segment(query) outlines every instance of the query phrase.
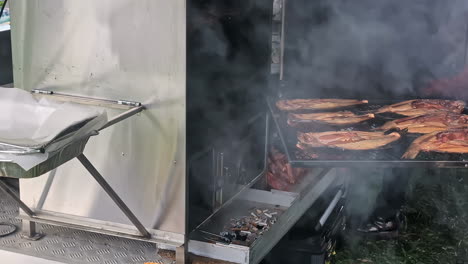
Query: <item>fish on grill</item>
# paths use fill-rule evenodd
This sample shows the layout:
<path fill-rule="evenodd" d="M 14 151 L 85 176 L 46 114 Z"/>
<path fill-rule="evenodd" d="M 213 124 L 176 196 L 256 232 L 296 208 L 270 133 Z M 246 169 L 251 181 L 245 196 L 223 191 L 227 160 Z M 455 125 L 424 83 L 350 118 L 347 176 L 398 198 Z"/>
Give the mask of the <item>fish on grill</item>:
<path fill-rule="evenodd" d="M 291 100 L 283 100 L 277 101 L 276 106 L 282 111 L 287 111 L 308 110 L 326 110 L 358 105 L 365 104 L 369 102 L 366 100 L 340 99 L 293 99 Z"/>
<path fill-rule="evenodd" d="M 349 150 L 366 150 L 377 149 L 385 146 L 400 139 L 401 135 L 398 133 L 394 132 L 387 134 L 383 132 L 348 131 L 336 131 L 337 132 L 303 133 L 299 133 L 297 148 L 304 149 L 318 147 L 324 147 L 337 148 Z"/>
<path fill-rule="evenodd" d="M 406 116 L 417 116 L 427 114 L 433 112 L 438 112 L 442 111 L 447 112 L 451 112 L 460 114 L 464 110 L 465 104 L 463 101 L 442 100 L 434 99 L 418 99 L 416 100 L 410 100 L 387 106 L 385 106 L 377 110 L 376 113 L 394 113 Z"/>
<path fill-rule="evenodd" d="M 406 152 L 402 157 L 404 159 L 415 159 L 420 152 L 428 152 L 451 153 L 468 153 L 468 128 L 461 129 L 455 129 L 439 132 L 435 132 L 430 134 L 424 135 L 414 140 Z"/>
<path fill-rule="evenodd" d="M 378 130 L 387 131 L 393 129 L 397 129 L 402 130 L 407 129 L 409 133 L 417 133 L 426 134 L 436 132 L 444 131 L 448 129 L 459 128 L 468 128 L 468 115 L 464 115 L 450 112 L 438 112 L 419 116 L 415 116 L 403 118 L 392 121 L 386 123 L 382 126 L 378 128 Z"/>
<path fill-rule="evenodd" d="M 300 123 L 308 123 L 312 122 L 317 123 L 321 123 L 331 125 L 350 125 L 359 123 L 375 118 L 375 114 L 356 115 L 355 113 L 348 111 L 343 111 L 339 112 L 335 112 L 315 113 L 308 113 L 304 114 L 290 113 L 288 116 L 288 124 L 293 127 Z"/>

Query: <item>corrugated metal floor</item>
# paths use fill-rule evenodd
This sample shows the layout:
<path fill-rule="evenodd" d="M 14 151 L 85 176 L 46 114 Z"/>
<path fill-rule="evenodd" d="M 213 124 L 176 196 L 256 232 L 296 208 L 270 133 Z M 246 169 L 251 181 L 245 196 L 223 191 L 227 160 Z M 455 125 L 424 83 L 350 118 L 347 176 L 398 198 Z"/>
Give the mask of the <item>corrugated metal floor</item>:
<path fill-rule="evenodd" d="M 156 254 L 156 247 L 154 244 L 120 238 L 65 228 L 38 224 L 38 231 L 46 236 L 38 241 L 31 241 L 21 238 L 19 231 L 9 236 L 0 238 L 0 250 L 8 251 L 65 263 L 93 263 L 116 264 L 143 264 L 147 262 L 165 263 L 163 264 L 173 263 L 174 256 L 168 252 L 164 252 L 167 257 L 163 258 Z M 18 206 L 4 193 L 0 189 L 0 222 L 15 224 L 19 229 L 21 226 L 21 220 L 15 218 L 18 214 Z M 2 232 L 2 226 L 0 226 L 0 235 Z"/>

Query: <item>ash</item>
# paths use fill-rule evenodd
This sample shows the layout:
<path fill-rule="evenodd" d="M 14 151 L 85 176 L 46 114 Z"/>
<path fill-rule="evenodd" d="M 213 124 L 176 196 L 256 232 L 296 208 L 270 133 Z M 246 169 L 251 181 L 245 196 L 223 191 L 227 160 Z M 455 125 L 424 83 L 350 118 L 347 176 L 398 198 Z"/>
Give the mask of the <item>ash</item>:
<path fill-rule="evenodd" d="M 247 246 L 253 243 L 257 239 L 270 229 L 277 221 L 278 217 L 281 215 L 282 211 L 278 209 L 254 208 L 248 211 L 248 215 L 237 218 L 232 218 L 220 234 L 224 243 L 230 243 Z"/>

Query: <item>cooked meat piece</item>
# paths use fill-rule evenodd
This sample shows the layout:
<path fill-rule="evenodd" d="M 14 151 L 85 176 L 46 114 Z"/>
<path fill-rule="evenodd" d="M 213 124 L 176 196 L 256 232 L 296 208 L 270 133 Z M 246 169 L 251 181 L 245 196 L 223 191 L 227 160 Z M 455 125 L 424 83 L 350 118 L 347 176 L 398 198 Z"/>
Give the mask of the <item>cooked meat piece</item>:
<path fill-rule="evenodd" d="M 285 185 L 281 182 L 288 184 L 294 184 L 298 182 L 305 174 L 307 170 L 300 168 L 293 168 L 289 163 L 286 155 L 273 148 L 272 149 L 269 154 L 268 161 L 268 171 L 272 175 L 267 175 L 267 179 L 269 177 L 273 177 L 277 180 L 276 183 L 281 185 Z M 278 189 L 271 185 L 270 186 L 276 189 Z"/>
<path fill-rule="evenodd" d="M 284 180 L 275 176 L 273 173 L 269 172 L 267 172 L 267 182 L 270 187 L 274 189 L 284 191 L 288 191 L 292 188 L 292 184 L 290 184 Z"/>
<path fill-rule="evenodd" d="M 365 100 L 339 99 L 295 99 L 291 100 L 281 100 L 276 103 L 276 105 L 280 110 L 285 111 L 310 110 L 323 110 L 332 109 L 363 104 L 367 104 L 369 101 Z"/>
<path fill-rule="evenodd" d="M 383 107 L 379 109 L 376 113 L 384 113 L 389 112 L 398 114 L 406 116 L 417 116 L 440 111 L 451 112 L 460 114 L 464 109 L 465 103 L 461 101 L 441 100 L 421 99 L 416 100 L 411 100 Z"/>
<path fill-rule="evenodd" d="M 426 152 L 454 153 L 468 153 L 468 127 L 463 129 L 456 129 L 440 132 L 435 132 L 430 134 L 424 135 L 416 139 L 411 145 L 403 156 L 402 158 L 407 159 L 412 159 L 416 158 L 421 151 Z"/>
<path fill-rule="evenodd" d="M 332 125 L 350 125 L 355 124 L 369 120 L 374 118 L 375 114 L 357 115 L 349 111 L 343 111 L 341 112 L 314 113 L 300 114 L 290 113 L 288 116 L 288 124 L 291 126 L 295 126 L 299 123 L 307 123 L 311 122 L 322 123 Z"/>
<path fill-rule="evenodd" d="M 468 127 L 468 115 L 463 115 L 450 112 L 438 112 L 425 115 L 412 117 L 408 117 L 388 122 L 383 125 L 378 129 L 385 131 L 392 129 L 401 129 L 399 130 L 408 129 L 408 133 L 419 133 L 426 134 L 456 128 L 461 128 Z"/>
<path fill-rule="evenodd" d="M 338 131 L 336 132 L 308 133 L 299 133 L 298 138 L 298 148 L 305 149 L 312 147 L 323 147 L 338 148 L 350 150 L 365 150 L 376 149 L 384 146 L 397 140 L 402 136 L 395 132 L 386 135 L 382 132 L 347 131 Z"/>

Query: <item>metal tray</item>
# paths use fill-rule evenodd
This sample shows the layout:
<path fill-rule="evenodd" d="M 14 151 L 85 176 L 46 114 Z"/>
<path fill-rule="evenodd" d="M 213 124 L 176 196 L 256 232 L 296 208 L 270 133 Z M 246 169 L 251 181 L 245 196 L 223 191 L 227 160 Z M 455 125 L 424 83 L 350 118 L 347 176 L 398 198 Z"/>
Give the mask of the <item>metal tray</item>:
<path fill-rule="evenodd" d="M 49 158 L 45 161 L 27 171 L 14 162 L 8 161 L 0 161 L 0 177 L 21 178 L 34 178 L 42 175 L 58 167 L 81 154 L 82 154 L 89 139 L 93 134 L 74 141 L 71 143 L 49 154 Z"/>
<path fill-rule="evenodd" d="M 365 166 L 384 167 L 424 167 L 447 168 L 468 168 L 468 154 L 448 154 L 431 152 L 427 153 L 421 152 L 415 160 L 403 160 L 401 157 L 416 138 L 421 135 L 416 134 L 404 134 L 400 140 L 380 149 L 356 151 L 354 150 L 344 150 L 328 148 L 316 148 L 315 153 L 318 157 L 313 158 L 303 155 L 301 151 L 296 147 L 298 131 L 310 129 L 310 127 L 302 126 L 294 128 L 287 125 L 287 113 L 280 111 L 274 103 L 278 100 L 273 98 L 268 98 L 268 105 L 277 130 L 277 134 L 276 143 L 281 146 L 286 154 L 291 165 L 295 167 L 361 167 Z M 314 131 L 325 131 L 346 129 L 349 130 L 368 130 L 378 127 L 388 121 L 402 117 L 394 114 L 378 114 L 375 119 L 367 121 L 351 127 L 336 127 L 324 125 L 313 125 Z M 397 103 L 394 101 L 369 100 L 369 104 L 352 107 L 342 108 L 359 114 L 369 113 L 382 106 Z M 464 113 L 468 113 L 468 109 L 465 109 Z"/>
<path fill-rule="evenodd" d="M 189 234 L 189 252 L 195 255 L 241 264 L 258 263 L 262 260 L 294 225 L 307 210 L 326 192 L 343 184 L 343 177 L 337 174 L 336 170 L 320 169 L 312 170 L 304 180 L 301 188 L 292 192 L 285 192 L 273 190 L 267 191 L 256 189 L 246 189 L 238 198 L 227 204 L 207 221 Z M 244 215 L 251 207 L 278 209 L 282 211 L 279 215 L 276 223 L 271 226 L 270 229 L 260 236 L 252 243 L 248 245 L 243 245 L 223 243 L 214 241 L 217 234 L 222 231 L 225 224 L 229 219 Z"/>

